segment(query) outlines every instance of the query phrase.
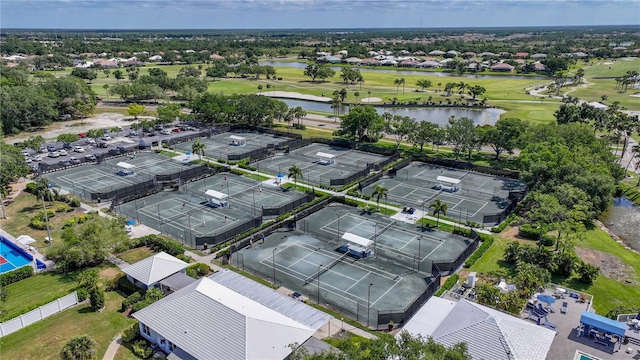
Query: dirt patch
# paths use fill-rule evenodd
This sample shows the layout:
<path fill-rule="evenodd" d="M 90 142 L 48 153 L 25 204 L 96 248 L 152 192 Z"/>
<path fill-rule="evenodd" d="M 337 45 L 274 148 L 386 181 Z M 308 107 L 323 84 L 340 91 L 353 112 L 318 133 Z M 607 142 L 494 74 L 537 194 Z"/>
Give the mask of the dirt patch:
<path fill-rule="evenodd" d="M 636 282 L 633 275 L 633 269 L 629 266 L 625 264 L 617 257 L 611 254 L 597 250 L 582 248 L 575 248 L 576 255 L 588 264 L 599 267 L 600 271 L 603 275 L 622 283 L 633 284 Z"/>
<path fill-rule="evenodd" d="M 118 268 L 113 267 L 109 267 L 99 272 L 99 278 L 107 281 L 115 278 L 122 273 Z"/>
<path fill-rule="evenodd" d="M 504 238 L 509 240 L 516 241 L 524 245 L 535 245 L 538 243 L 534 240 L 526 239 L 518 235 L 519 231 L 519 227 L 515 226 L 511 226 L 513 227 L 509 227 L 501 233 L 500 232 L 500 237 Z"/>

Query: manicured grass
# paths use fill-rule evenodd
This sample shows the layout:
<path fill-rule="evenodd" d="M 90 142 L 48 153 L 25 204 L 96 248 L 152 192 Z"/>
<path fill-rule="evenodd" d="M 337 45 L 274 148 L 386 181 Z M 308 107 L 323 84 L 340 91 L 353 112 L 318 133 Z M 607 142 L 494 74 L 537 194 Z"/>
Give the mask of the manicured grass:
<path fill-rule="evenodd" d="M 483 255 L 479 260 L 468 269 L 471 271 L 475 271 L 482 274 L 486 274 L 498 277 L 509 277 L 513 275 L 515 268 L 513 265 L 506 263 L 501 260 L 505 250 L 510 241 L 496 236 L 492 245 Z"/>
<path fill-rule="evenodd" d="M 105 297 L 105 310 L 98 314 L 91 309 L 89 304 L 81 305 L 61 312 L 4 337 L 0 338 L 0 345 L 3 359 L 60 359 L 59 352 L 68 340 L 75 336 L 88 335 L 97 343 L 96 350 L 96 359 L 102 359 L 109 344 L 116 335 L 134 323 L 134 319 L 123 316 L 119 311 L 124 297 L 116 292 L 106 292 Z"/>
<path fill-rule="evenodd" d="M 132 350 L 128 344 L 122 344 L 118 349 L 114 357 L 114 360 L 140 360 L 140 358 L 135 355 Z"/>
<path fill-rule="evenodd" d="M 47 235 L 46 230 L 38 230 L 34 229 L 29 226 L 30 220 L 37 212 L 42 210 L 42 201 L 29 193 L 24 192 L 14 199 L 14 202 L 5 208 L 7 213 L 8 219 L 0 219 L 0 226 L 6 231 L 11 234 L 18 235 L 28 235 L 34 238 L 37 242 L 31 245 L 37 248 L 39 252 L 46 254 L 50 246 L 43 241 Z M 49 219 L 49 223 L 50 231 L 54 242 L 61 242 L 62 227 L 67 219 L 81 215 L 82 209 L 78 208 L 72 212 L 60 213 L 56 213 L 55 216 Z M 56 205 L 64 204 L 61 202 L 53 201 L 53 208 L 48 201 L 45 202 L 47 209 L 55 209 Z"/>
<path fill-rule="evenodd" d="M 640 59 L 632 57 L 630 61 L 618 59 L 610 59 L 599 61 L 591 66 L 585 69 L 585 77 L 618 77 L 624 75 L 628 71 L 637 71 L 640 67 Z M 605 62 L 609 62 L 613 64 L 604 64 Z"/>
<path fill-rule="evenodd" d="M 66 275 L 62 274 L 47 272 L 20 281 L 3 287 L 9 294 L 6 301 L 2 303 L 3 311 L 0 321 L 5 321 L 66 295 L 72 292 L 77 286 L 75 279 L 75 274 L 70 274 Z"/>
<path fill-rule="evenodd" d="M 146 247 L 141 247 L 135 248 L 115 255 L 127 263 L 132 264 L 149 257 L 155 254 L 153 251 Z"/>
<path fill-rule="evenodd" d="M 269 177 L 257 174 L 247 172 L 242 175 L 243 176 L 248 178 L 251 179 L 262 182 L 267 180 L 271 178 Z"/>
<path fill-rule="evenodd" d="M 569 94 L 569 95 L 577 97 L 585 101 L 590 102 L 594 101 L 601 102 L 601 96 L 606 95 L 607 99 L 604 103 L 605 105 L 609 105 L 615 101 L 620 102 L 620 105 L 630 110 L 640 110 L 640 98 L 631 96 L 636 93 L 640 92 L 638 89 L 629 89 L 626 91 L 620 91 L 615 89 L 616 82 L 612 79 L 595 79 L 587 78 L 587 80 L 590 84 L 585 86 L 581 85 Z"/>
<path fill-rule="evenodd" d="M 526 120 L 532 123 L 547 123 L 555 121 L 554 112 L 560 107 L 561 103 L 552 100 L 546 99 L 542 102 L 538 101 L 533 103 L 502 102 L 494 104 L 508 112 L 501 114 L 501 118 L 519 118 L 523 120 Z"/>

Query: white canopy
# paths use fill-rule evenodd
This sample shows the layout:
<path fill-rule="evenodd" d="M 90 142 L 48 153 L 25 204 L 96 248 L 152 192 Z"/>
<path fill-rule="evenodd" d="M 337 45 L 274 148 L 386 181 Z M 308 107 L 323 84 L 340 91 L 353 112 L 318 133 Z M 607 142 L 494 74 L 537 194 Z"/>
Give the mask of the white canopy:
<path fill-rule="evenodd" d="M 25 246 L 36 242 L 36 240 L 31 237 L 27 235 L 22 235 L 16 238 L 16 240 L 21 244 Z"/>
<path fill-rule="evenodd" d="M 129 170 L 127 169 L 131 169 L 135 168 L 135 165 L 124 162 L 120 162 L 116 164 L 118 165 L 116 166 Z"/>
<path fill-rule="evenodd" d="M 327 153 L 321 152 L 317 152 L 316 156 L 326 159 L 333 160 L 335 159 L 335 155 Z"/>
<path fill-rule="evenodd" d="M 215 199 L 219 200 L 223 200 L 227 198 L 228 196 L 227 194 L 214 190 L 208 190 L 204 193 L 207 195 Z"/>
<path fill-rule="evenodd" d="M 461 183 L 460 179 L 452 178 L 444 176 L 438 176 L 437 179 L 439 181 L 453 184 L 457 185 Z"/>
<path fill-rule="evenodd" d="M 365 248 L 367 248 L 373 244 L 373 241 L 369 239 L 356 235 L 355 234 L 347 232 L 343 234 L 342 239 L 348 242 L 350 242 L 361 246 Z"/>
<path fill-rule="evenodd" d="M 244 137 L 233 135 L 231 135 L 230 138 L 231 140 L 235 140 L 243 142 L 246 140 Z"/>

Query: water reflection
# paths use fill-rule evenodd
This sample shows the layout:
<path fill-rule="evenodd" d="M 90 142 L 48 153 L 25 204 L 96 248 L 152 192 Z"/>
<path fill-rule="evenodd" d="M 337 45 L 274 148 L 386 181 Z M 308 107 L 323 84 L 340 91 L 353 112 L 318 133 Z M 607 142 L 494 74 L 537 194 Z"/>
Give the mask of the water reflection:
<path fill-rule="evenodd" d="M 476 124 L 481 125 L 487 124 L 492 125 L 499 119 L 501 114 L 505 112 L 504 110 L 495 108 L 483 109 L 442 108 L 406 107 L 376 107 L 376 111 L 380 114 L 385 112 L 389 112 L 395 115 L 408 116 L 414 118 L 419 121 L 427 121 L 443 125 L 448 124 L 448 120 L 451 116 L 460 117 L 467 117 L 473 120 Z M 284 102 L 290 107 L 294 107 L 299 106 L 306 110 L 334 113 L 330 104 L 303 100 L 279 99 Z M 349 107 L 344 105 L 342 112 L 347 114 Z"/>
<path fill-rule="evenodd" d="M 601 220 L 609 229 L 613 233 L 618 236 L 630 247 L 640 252 L 640 207 L 637 206 L 631 201 L 625 197 L 615 198 L 612 207 L 601 216 Z"/>

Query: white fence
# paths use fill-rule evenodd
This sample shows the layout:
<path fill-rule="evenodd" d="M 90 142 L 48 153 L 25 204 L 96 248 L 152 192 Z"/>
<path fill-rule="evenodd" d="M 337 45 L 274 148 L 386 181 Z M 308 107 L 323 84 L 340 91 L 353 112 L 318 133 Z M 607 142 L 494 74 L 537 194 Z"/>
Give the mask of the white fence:
<path fill-rule="evenodd" d="M 78 304 L 77 294 L 74 290 L 74 292 L 33 310 L 27 313 L 21 315 L 6 322 L 0 324 L 0 337 L 10 334 L 38 321 Z"/>

